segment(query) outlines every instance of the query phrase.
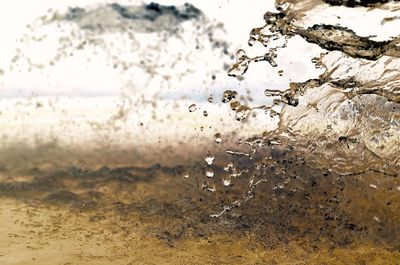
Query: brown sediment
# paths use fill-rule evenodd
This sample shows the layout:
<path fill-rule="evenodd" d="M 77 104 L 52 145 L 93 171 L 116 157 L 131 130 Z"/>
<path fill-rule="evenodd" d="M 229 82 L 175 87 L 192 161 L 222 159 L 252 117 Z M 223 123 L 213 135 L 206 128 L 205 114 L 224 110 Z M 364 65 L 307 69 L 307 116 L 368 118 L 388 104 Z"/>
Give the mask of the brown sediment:
<path fill-rule="evenodd" d="M 400 256 L 400 220 L 397 214 L 400 209 L 400 181 L 395 177 L 372 171 L 357 175 L 345 176 L 309 167 L 291 150 L 272 148 L 264 153 L 269 159 L 239 157 L 219 152 L 214 154 L 219 160 L 210 166 L 216 174 L 208 180 L 203 171 L 207 166 L 202 158 L 197 163 L 143 166 L 134 165 L 112 166 L 105 164 L 95 164 L 82 168 L 72 166 L 44 171 L 33 168 L 20 171 L 18 175 L 3 171 L 0 186 L 2 222 L 0 261 L 4 264 L 83 264 L 123 264 L 154 263 L 177 264 L 240 264 L 298 262 L 340 264 L 352 261 L 393 264 Z M 227 171 L 223 169 L 225 165 L 222 161 L 232 161 L 236 171 L 254 168 L 253 163 L 260 163 L 257 178 L 267 180 L 255 186 L 255 196 L 217 218 L 210 217 L 247 193 L 250 169 L 232 179 L 232 184 L 227 187 L 221 182 Z M 210 192 L 200 188 L 204 180 L 216 186 L 216 192 Z"/>

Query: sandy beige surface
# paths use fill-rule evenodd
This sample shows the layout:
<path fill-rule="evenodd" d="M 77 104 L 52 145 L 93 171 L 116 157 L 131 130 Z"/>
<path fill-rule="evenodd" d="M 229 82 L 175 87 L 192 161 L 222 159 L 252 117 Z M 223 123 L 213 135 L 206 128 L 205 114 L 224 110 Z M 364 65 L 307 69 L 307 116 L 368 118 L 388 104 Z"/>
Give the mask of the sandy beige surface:
<path fill-rule="evenodd" d="M 65 264 L 397 264 L 400 259 L 400 253 L 370 246 L 354 246 L 332 250 L 324 248 L 317 251 L 305 248 L 300 242 L 294 242 L 274 250 L 266 250 L 253 242 L 251 234 L 238 238 L 227 235 L 214 236 L 207 238 L 195 238 L 174 242 L 174 246 L 168 245 L 164 240 L 144 233 L 145 225 L 138 223 L 138 219 L 132 216 L 126 221 L 110 218 L 96 222 L 90 221 L 90 217 L 86 214 L 48 208 L 39 208 L 15 201 L 3 199 L 1 203 L 0 256 L 0 264 L 41 264 L 46 265 Z"/>
<path fill-rule="evenodd" d="M 201 184 L 205 179 L 203 166 L 198 163 L 170 166 L 157 165 L 149 166 L 97 166 L 82 168 L 60 166 L 56 168 L 21 168 L 17 171 L 2 171 L 0 185 L 0 264 L 38 264 L 43 265 L 64 264 L 397 264 L 400 259 L 398 216 L 400 191 L 388 188 L 400 186 L 398 179 L 370 174 L 339 181 L 336 175 L 324 176 L 322 172 L 293 161 L 286 174 L 292 174 L 295 170 L 301 177 L 284 189 L 275 188 L 281 179 L 272 172 L 267 172 L 271 177 L 269 182 L 257 187 L 256 197 L 240 207 L 217 218 L 209 217 L 246 190 L 246 177 L 237 179 L 234 186 L 226 188 L 219 184 L 222 172 L 218 162 L 214 166 L 217 192 L 212 193 L 201 190 Z M 368 186 L 369 179 L 381 178 L 377 189 Z M 190 174 L 188 180 L 183 177 L 186 171 Z M 298 187 L 298 192 L 292 193 L 293 187 Z"/>

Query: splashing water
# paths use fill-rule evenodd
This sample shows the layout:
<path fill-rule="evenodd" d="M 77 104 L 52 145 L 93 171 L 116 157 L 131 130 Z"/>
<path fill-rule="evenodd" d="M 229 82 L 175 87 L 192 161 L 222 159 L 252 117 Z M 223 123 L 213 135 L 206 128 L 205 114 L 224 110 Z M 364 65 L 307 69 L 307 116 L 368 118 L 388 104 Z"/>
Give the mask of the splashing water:
<path fill-rule="evenodd" d="M 267 12 L 264 17 L 266 23 L 263 27 L 253 29 L 250 34 L 249 46 L 260 44 L 268 50 L 262 55 L 250 57 L 242 48 L 236 52 L 236 62 L 229 71 L 228 76 L 244 78 L 254 63 L 265 61 L 273 68 L 281 64 L 281 55 L 295 43 L 300 46 L 299 37 L 311 47 L 320 50 L 320 57 L 310 57 L 309 61 L 320 72 L 319 77 L 299 82 L 290 82 L 286 90 L 267 88 L 263 94 L 268 98 L 273 98 L 272 104 L 253 107 L 235 100 L 239 96 L 235 91 L 227 90 L 223 95 L 221 102 L 229 103 L 237 121 L 248 121 L 252 119 L 251 113 L 261 109 L 271 117 L 279 117 L 277 129 L 267 131 L 260 135 L 252 135 L 244 142 L 249 148 L 245 151 L 239 147 L 241 140 L 235 147 L 228 149 L 226 153 L 242 160 L 227 163 L 223 170 L 229 174 L 222 178 L 223 185 L 230 190 L 234 178 L 241 176 L 248 180 L 248 190 L 221 207 L 222 211 L 210 216 L 219 218 L 246 203 L 260 193 L 256 191 L 259 186 L 270 185 L 273 194 L 278 196 L 283 190 L 298 193 L 304 184 L 310 182 L 309 177 L 299 173 L 294 167 L 301 165 L 305 165 L 325 171 L 321 177 L 326 178 L 332 174 L 337 176 L 337 180 L 331 179 L 329 185 L 334 186 L 346 177 L 366 180 L 365 186 L 372 190 L 381 190 L 376 183 L 383 181 L 389 185 L 389 190 L 395 189 L 400 169 L 400 114 L 399 110 L 400 50 L 398 32 L 391 27 L 380 29 L 395 17 L 391 12 L 399 13 L 398 5 L 388 1 L 283 1 L 277 0 L 275 6 L 278 12 Z M 378 21 L 380 25 L 371 25 L 369 35 L 365 35 L 365 28 L 352 24 L 351 20 L 354 13 L 379 17 L 380 21 L 376 19 L 364 22 L 369 24 Z M 380 215 L 368 215 L 368 223 L 381 222 Z M 339 191 L 334 200 L 343 201 L 346 196 Z M 387 217 L 386 224 L 395 222 L 396 216 Z M 400 235 L 396 225 L 390 229 L 393 234 Z M 247 160 L 245 170 L 237 170 L 243 163 L 243 159 Z M 286 71 L 278 69 L 275 74 L 283 77 Z M 394 238 L 389 245 L 395 245 L 400 242 Z M 382 205 L 388 199 L 382 196 Z M 362 204 L 361 198 L 354 204 Z M 386 202 L 386 207 L 390 207 L 391 202 Z"/>
<path fill-rule="evenodd" d="M 265 25 L 250 32 L 249 50 L 238 49 L 235 63 L 227 73 L 241 82 L 237 87 L 223 86 L 220 94 L 205 87 L 218 80 L 215 74 L 228 66 L 207 63 L 206 80 L 199 83 L 205 102 L 186 100 L 181 110 L 166 114 L 163 121 L 159 116 L 170 111 L 160 103 L 163 97 L 174 97 L 175 85 L 186 79 L 191 81 L 202 58 L 190 50 L 203 51 L 210 48 L 219 64 L 230 57 L 228 42 L 212 34 L 224 28 L 218 23 L 210 22 L 200 10 L 189 4 L 179 7 L 154 4 L 127 7 L 117 3 L 89 8 L 71 8 L 62 13 L 50 11 L 46 16 L 30 26 L 31 32 L 24 36 L 8 70 L 0 71 L 0 76 L 20 67 L 44 73 L 76 55 L 103 54 L 111 70 L 123 73 L 122 103 L 118 111 L 103 122 L 89 122 L 93 131 L 104 131 L 94 144 L 95 150 L 85 150 L 91 140 L 78 134 L 78 150 L 58 147 L 58 141 L 27 148 L 24 144 L 11 146 L 5 137 L 0 159 L 0 195 L 2 200 L 16 199 L 25 206 L 11 206 L 10 217 L 3 216 L 3 228 L 15 225 L 17 233 L 1 234 L 8 240 L 26 245 L 36 255 L 42 251 L 46 254 L 40 261 L 48 259 L 45 245 L 71 252 L 72 262 L 127 263 L 134 253 L 135 262 L 163 263 L 170 256 L 173 263 L 284 264 L 299 260 L 311 263 L 332 262 L 333 258 L 348 263 L 367 263 L 372 255 L 377 263 L 399 261 L 400 237 L 399 216 L 400 184 L 397 178 L 400 169 L 399 54 L 398 30 L 391 30 L 390 25 L 397 23 L 400 9 L 396 1 L 332 1 L 324 0 L 286 1 L 278 0 L 275 5 L 276 11 L 264 14 Z M 265 66 L 265 74 L 291 81 L 286 85 L 262 87 L 264 103 L 254 106 L 253 95 L 242 95 L 243 83 L 257 66 Z M 55 37 L 56 45 L 40 58 L 27 48 L 39 46 Z M 310 78 L 293 60 L 298 57 L 316 69 L 317 76 Z M 110 131 L 127 130 L 120 138 L 121 146 L 108 145 Z M 165 123 L 159 130 L 168 135 L 162 139 L 147 129 L 152 125 Z M 35 108 L 56 111 L 56 107 L 36 103 Z M 139 112 L 145 104 L 151 116 L 148 120 Z M 188 136 L 172 138 L 172 132 L 183 131 Z M 151 144 L 142 144 L 140 133 L 151 139 Z M 76 130 L 84 123 L 78 119 L 70 130 Z M 156 91 L 149 89 L 154 82 L 160 85 Z M 50 28 L 58 34 L 41 34 Z M 2 206 L 2 213 L 9 208 L 7 200 Z M 80 243 L 65 250 L 72 241 Z M 137 115 L 139 119 L 132 121 L 129 115 Z M 66 122 L 69 116 L 60 110 Z M 9 250 L 0 259 L 9 258 Z M 304 54 L 309 47 L 313 55 Z M 224 125 L 231 118 L 233 125 Z M 127 145 L 130 139 L 137 145 Z M 176 116 L 177 122 L 167 115 Z M 62 135 L 67 127 L 61 127 Z"/>
<path fill-rule="evenodd" d="M 276 137 L 282 145 L 291 145 L 312 165 L 345 174 L 353 174 L 369 170 L 380 171 L 396 176 L 400 169 L 400 134 L 399 89 L 398 91 L 400 54 L 397 35 L 382 41 L 373 40 L 374 36 L 360 37 L 354 29 L 348 28 L 345 12 L 341 21 L 337 12 L 344 10 L 348 7 L 334 8 L 328 4 L 351 6 L 366 5 L 371 6 L 362 10 L 366 15 L 380 8 L 390 8 L 390 4 L 384 5 L 369 2 L 325 1 L 329 4 L 319 1 L 276 1 L 276 7 L 279 12 L 267 12 L 264 17 L 266 23 L 263 27 L 252 29 L 249 42 L 250 46 L 260 43 L 268 49 L 267 54 L 249 58 L 243 49 L 237 52 L 237 62 L 228 73 L 233 76 L 243 75 L 252 63 L 260 61 L 268 61 L 273 68 L 278 65 L 273 59 L 284 51 L 291 39 L 299 36 L 308 42 L 319 46 L 326 51 L 318 58 L 313 58 L 313 64 L 325 71 L 316 79 L 311 79 L 304 82 L 292 82 L 286 91 L 266 89 L 264 94 L 268 97 L 276 97 L 275 105 L 283 103 L 283 107 L 279 114 L 279 129 L 257 139 L 263 143 Z M 318 13 L 323 8 L 328 10 L 332 9 L 332 16 L 337 13 L 338 21 L 347 26 L 339 26 L 339 24 L 327 24 Z M 241 120 L 246 116 L 239 104 L 232 107 L 238 114 L 237 119 Z M 271 112 L 271 106 L 262 106 L 264 110 Z M 274 44 L 283 41 L 284 44 Z M 280 69 L 279 75 L 284 72 Z"/>

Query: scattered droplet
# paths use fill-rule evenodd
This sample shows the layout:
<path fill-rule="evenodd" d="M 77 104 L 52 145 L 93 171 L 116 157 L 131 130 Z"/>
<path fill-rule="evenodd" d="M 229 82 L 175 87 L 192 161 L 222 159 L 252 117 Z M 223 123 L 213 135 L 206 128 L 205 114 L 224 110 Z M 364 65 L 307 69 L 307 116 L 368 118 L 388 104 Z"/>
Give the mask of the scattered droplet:
<path fill-rule="evenodd" d="M 236 111 L 235 119 L 238 121 L 241 121 L 247 118 L 250 113 L 251 109 L 249 107 L 245 106 L 244 107 L 243 105 L 239 107 Z"/>
<path fill-rule="evenodd" d="M 229 163 L 225 165 L 224 170 L 224 171 L 229 172 L 229 170 L 233 168 L 233 164 L 234 163 L 230 162 Z"/>
<path fill-rule="evenodd" d="M 214 171 L 212 169 L 208 168 L 207 168 L 205 172 L 206 176 L 209 178 L 213 178 L 214 176 Z"/>
<path fill-rule="evenodd" d="M 250 175 L 249 181 L 249 185 L 250 187 L 254 185 L 255 177 L 253 174 L 251 177 Z"/>
<path fill-rule="evenodd" d="M 249 61 L 248 59 L 244 59 L 244 60 L 238 62 L 232 66 L 228 72 L 228 76 L 236 77 L 241 76 L 247 72 L 249 65 Z"/>
<path fill-rule="evenodd" d="M 238 51 L 237 49 L 236 56 L 237 61 L 239 61 L 243 60 L 247 58 L 247 54 L 246 53 L 243 49 L 239 49 Z"/>
<path fill-rule="evenodd" d="M 213 162 L 215 158 L 213 154 L 212 154 L 209 150 L 207 154 L 204 158 L 205 160 L 208 165 L 212 165 Z"/>
<path fill-rule="evenodd" d="M 284 0 L 278 0 L 276 1 L 275 2 L 275 7 L 278 11 L 282 12 L 287 10 L 289 6 L 289 3 Z"/>
<path fill-rule="evenodd" d="M 222 135 L 220 133 L 216 133 L 215 136 L 215 142 L 217 143 L 221 143 L 222 141 Z"/>
<path fill-rule="evenodd" d="M 231 109 L 236 111 L 241 105 L 239 101 L 235 101 L 230 103 L 230 107 Z"/>
<path fill-rule="evenodd" d="M 197 106 L 194 104 L 193 104 L 189 106 L 189 112 L 195 112 L 197 110 Z"/>
<path fill-rule="evenodd" d="M 264 19 L 266 22 L 266 23 L 270 24 L 276 22 L 277 18 L 277 14 L 273 12 L 266 12 L 264 15 Z"/>
<path fill-rule="evenodd" d="M 226 186 L 230 186 L 231 184 L 231 176 L 225 176 L 223 180 L 223 185 Z"/>
<path fill-rule="evenodd" d="M 273 97 L 280 96 L 282 95 L 282 91 L 276 90 L 266 89 L 264 92 L 265 96 L 269 97 Z"/>
<path fill-rule="evenodd" d="M 207 182 L 203 182 L 202 187 L 203 190 L 206 191 L 211 192 L 215 192 L 216 190 L 216 189 L 215 185 L 211 185 Z"/>
<path fill-rule="evenodd" d="M 316 57 L 313 57 L 311 60 L 312 63 L 315 64 L 319 61 L 320 58 Z"/>
<path fill-rule="evenodd" d="M 238 93 L 235 91 L 230 90 L 226 90 L 223 94 L 222 98 L 222 102 L 224 103 L 228 103 L 229 102 L 233 99 L 237 97 Z"/>

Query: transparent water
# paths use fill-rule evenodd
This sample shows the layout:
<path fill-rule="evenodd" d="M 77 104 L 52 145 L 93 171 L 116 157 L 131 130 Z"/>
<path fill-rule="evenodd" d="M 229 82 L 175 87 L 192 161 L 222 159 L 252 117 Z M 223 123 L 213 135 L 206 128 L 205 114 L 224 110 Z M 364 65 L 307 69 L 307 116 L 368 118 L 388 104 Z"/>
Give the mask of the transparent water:
<path fill-rule="evenodd" d="M 265 13 L 265 25 L 250 32 L 249 46 L 235 51 L 224 31 L 224 25 L 208 18 L 202 11 L 191 5 L 176 6 L 111 4 L 50 11 L 29 26 L 6 69 L 1 70 L 4 84 L 16 76 L 35 82 L 36 86 L 21 88 L 24 98 L 13 98 L 14 88 L 6 85 L 7 97 L 1 100 L 2 145 L 0 152 L 0 260 L 2 264 L 398 264 L 400 260 L 399 100 L 398 79 L 399 74 L 397 25 L 399 5 L 396 1 L 308 1 L 276 1 L 275 10 Z M 71 84 L 87 85 L 78 76 L 93 75 L 83 97 L 66 97 L 58 94 L 63 84 L 56 85 L 59 74 L 71 80 L 69 93 L 81 94 L 80 88 Z M 259 87 L 244 87 L 265 74 L 290 81 L 286 86 L 272 83 L 257 94 Z M 235 86 L 218 81 L 229 76 Z M 120 82 L 108 82 L 117 71 Z M 91 61 L 92 71 L 85 69 L 87 60 Z M 266 72 L 252 71 L 259 66 Z"/>

